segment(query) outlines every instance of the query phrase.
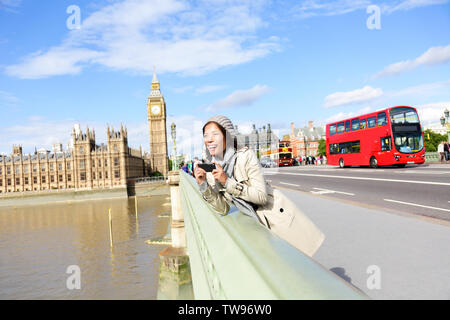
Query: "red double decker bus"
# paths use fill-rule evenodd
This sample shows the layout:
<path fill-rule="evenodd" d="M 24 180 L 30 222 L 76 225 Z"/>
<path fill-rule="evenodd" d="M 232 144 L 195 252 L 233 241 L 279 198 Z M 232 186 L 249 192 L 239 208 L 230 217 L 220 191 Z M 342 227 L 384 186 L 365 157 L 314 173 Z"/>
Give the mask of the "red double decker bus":
<path fill-rule="evenodd" d="M 292 151 L 291 142 L 289 141 L 280 141 L 278 144 L 277 149 L 269 150 L 262 152 L 262 156 L 268 156 L 279 166 L 292 166 L 294 163 L 293 155 Z"/>
<path fill-rule="evenodd" d="M 408 106 L 397 106 L 390 108 L 326 125 L 326 141 L 327 163 L 331 165 L 338 165 L 342 168 L 348 166 L 364 166 L 368 165 L 374 168 L 378 166 L 393 165 L 403 168 L 407 164 L 421 164 L 425 162 L 425 152 L 423 134 L 416 108 Z"/>

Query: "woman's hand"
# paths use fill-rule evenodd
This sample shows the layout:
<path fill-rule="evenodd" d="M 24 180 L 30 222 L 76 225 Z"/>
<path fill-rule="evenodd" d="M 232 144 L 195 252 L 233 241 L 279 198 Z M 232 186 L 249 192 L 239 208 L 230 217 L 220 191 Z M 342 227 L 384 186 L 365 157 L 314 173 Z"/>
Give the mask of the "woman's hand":
<path fill-rule="evenodd" d="M 214 162 L 215 166 L 216 164 L 216 169 L 213 170 L 212 173 L 215 179 L 215 180 L 219 181 L 224 186 L 228 178 L 223 169 L 217 162 Z"/>
<path fill-rule="evenodd" d="M 206 177 L 206 172 L 205 170 L 201 168 L 197 165 L 194 171 L 195 173 L 195 178 L 198 185 L 202 184 L 205 181 Z"/>

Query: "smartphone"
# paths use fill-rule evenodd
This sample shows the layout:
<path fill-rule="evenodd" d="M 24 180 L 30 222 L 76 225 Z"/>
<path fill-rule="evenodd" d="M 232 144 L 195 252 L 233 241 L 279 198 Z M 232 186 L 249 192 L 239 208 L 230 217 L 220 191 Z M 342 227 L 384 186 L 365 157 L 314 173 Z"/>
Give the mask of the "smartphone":
<path fill-rule="evenodd" d="M 196 164 L 201 168 L 207 172 L 212 172 L 215 168 L 216 170 L 216 168 L 215 164 L 201 163 Z"/>

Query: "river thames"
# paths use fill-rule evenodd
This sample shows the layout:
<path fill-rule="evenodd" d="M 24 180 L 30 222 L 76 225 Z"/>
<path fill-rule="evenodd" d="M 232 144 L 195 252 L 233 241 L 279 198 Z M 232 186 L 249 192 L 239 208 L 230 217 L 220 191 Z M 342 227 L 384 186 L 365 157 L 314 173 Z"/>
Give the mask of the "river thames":
<path fill-rule="evenodd" d="M 0 299 L 156 299 L 158 286 L 159 252 L 165 247 L 160 245 L 148 245 L 144 241 L 166 235 L 170 218 L 157 216 L 170 212 L 170 197 L 166 195 L 155 196 L 138 198 L 138 213 L 136 218 L 134 198 L 126 199 L 100 200 L 32 206 L 17 208 L 0 208 Z M 66 283 L 71 274 L 65 273 L 70 265 L 79 266 L 81 273 L 81 289 L 68 290 Z M 114 246 L 110 248 L 108 209 L 111 208 Z"/>

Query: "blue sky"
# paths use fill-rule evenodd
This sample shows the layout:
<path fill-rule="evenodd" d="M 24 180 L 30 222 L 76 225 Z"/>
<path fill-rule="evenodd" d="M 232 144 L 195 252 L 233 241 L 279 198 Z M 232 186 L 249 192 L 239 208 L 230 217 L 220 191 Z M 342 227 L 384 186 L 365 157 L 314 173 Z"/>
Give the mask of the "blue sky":
<path fill-rule="evenodd" d="M 122 123 L 128 127 L 130 145 L 149 150 L 146 105 L 154 65 L 167 103 L 168 126 L 174 121 L 178 128 L 177 145 L 185 154 L 201 143 L 201 123 L 214 114 L 225 114 L 244 132 L 249 132 L 253 123 L 260 127 L 270 122 L 280 135 L 287 133 L 291 122 L 300 128 L 312 119 L 316 125 L 394 105 L 410 105 L 418 107 L 423 124 L 437 123 L 445 107 L 450 108 L 450 4 L 448 0 L 344 1 L 272 1 L 268 0 L 236 1 L 139 0 L 65 1 L 0 0 L 0 152 L 10 152 L 12 143 L 22 144 L 25 152 L 32 152 L 35 146 L 49 148 L 55 142 L 67 143 L 74 123 L 95 128 L 98 142 L 106 142 L 105 129 L 107 123 L 117 127 Z M 69 29 L 66 21 L 73 22 L 67 10 L 72 4 L 80 8 L 80 29 Z M 368 29 L 367 22 L 374 13 L 366 9 L 373 4 L 380 11 L 379 29 Z"/>

